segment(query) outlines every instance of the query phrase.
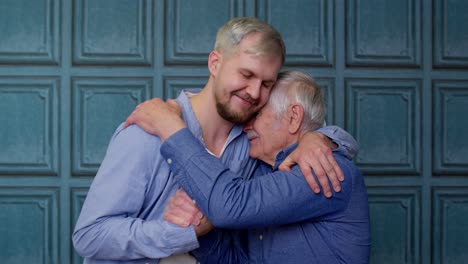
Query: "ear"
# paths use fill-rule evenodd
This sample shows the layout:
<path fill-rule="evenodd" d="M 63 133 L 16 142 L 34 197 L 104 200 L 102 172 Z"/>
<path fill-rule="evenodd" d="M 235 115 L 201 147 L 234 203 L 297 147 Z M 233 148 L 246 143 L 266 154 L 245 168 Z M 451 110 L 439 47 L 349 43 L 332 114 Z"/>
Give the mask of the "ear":
<path fill-rule="evenodd" d="M 304 110 L 303 106 L 297 103 L 292 103 L 288 108 L 288 113 L 287 111 L 288 119 L 288 129 L 291 134 L 294 134 L 298 132 L 302 124 L 304 116 Z"/>
<path fill-rule="evenodd" d="M 216 76 L 217 75 L 217 71 L 221 62 L 221 59 L 222 57 L 219 51 L 215 50 L 214 50 L 210 52 L 208 60 L 208 68 L 210 72 L 210 75 Z"/>

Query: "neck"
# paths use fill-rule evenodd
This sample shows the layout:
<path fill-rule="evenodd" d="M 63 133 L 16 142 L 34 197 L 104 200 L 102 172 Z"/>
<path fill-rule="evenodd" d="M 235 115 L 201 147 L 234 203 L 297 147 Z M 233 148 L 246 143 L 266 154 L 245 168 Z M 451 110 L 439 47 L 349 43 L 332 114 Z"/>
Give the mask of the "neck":
<path fill-rule="evenodd" d="M 196 117 L 201 127 L 205 147 L 214 154 L 219 157 L 231 131 L 235 124 L 224 119 L 219 115 L 216 108 L 216 104 L 212 90 L 212 84 L 211 77 L 207 84 L 200 93 L 190 98 L 190 102 Z"/>

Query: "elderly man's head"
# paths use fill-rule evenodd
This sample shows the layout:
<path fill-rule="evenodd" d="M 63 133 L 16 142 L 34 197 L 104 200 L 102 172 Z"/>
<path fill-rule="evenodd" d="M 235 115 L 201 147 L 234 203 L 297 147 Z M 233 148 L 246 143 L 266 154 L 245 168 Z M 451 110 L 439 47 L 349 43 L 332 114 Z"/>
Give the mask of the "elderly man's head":
<path fill-rule="evenodd" d="M 244 130 L 247 134 L 250 142 L 250 157 L 257 158 L 267 163 L 274 165 L 275 158 L 279 151 L 292 144 L 298 141 L 304 132 L 315 130 L 323 125 L 326 113 L 326 108 L 322 92 L 311 77 L 300 72 L 294 71 L 279 73 L 277 82 L 271 94 L 268 102 L 258 115 L 245 125 Z"/>

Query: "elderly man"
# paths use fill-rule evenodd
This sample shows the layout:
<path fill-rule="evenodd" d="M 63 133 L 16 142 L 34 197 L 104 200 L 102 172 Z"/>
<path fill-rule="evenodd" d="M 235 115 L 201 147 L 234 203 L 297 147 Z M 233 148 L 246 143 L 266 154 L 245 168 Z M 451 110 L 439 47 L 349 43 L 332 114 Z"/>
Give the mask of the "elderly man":
<path fill-rule="evenodd" d="M 298 140 L 308 131 L 318 129 L 323 124 L 325 115 L 325 104 L 320 90 L 310 77 L 299 72 L 286 72 L 280 74 L 268 102 L 258 115 L 245 125 L 244 130 L 247 134 L 250 142 L 250 156 L 261 160 L 253 178 L 249 180 L 233 173 L 215 157 L 206 152 L 205 148 L 191 135 L 178 115 L 170 111 L 171 107 L 161 104 L 160 129 L 157 133 L 165 141 L 161 148 L 161 153 L 169 163 L 176 179 L 187 193 L 192 198 L 214 226 L 223 228 L 248 229 L 248 263 L 368 263 L 370 246 L 369 213 L 366 188 L 362 174 L 354 164 L 338 153 L 333 154 L 345 177 L 341 192 L 334 193 L 331 198 L 315 194 L 308 187 L 298 166 L 292 167 L 290 171 L 279 171 L 278 166 L 297 146 Z M 215 234 L 199 239 L 202 247 L 194 253 L 201 262 L 214 263 L 229 263 L 242 258 L 233 256 L 244 253 L 241 246 L 209 242 L 218 239 Z M 186 203 L 183 193 L 179 192 L 177 197 L 172 200 L 166 211 L 165 219 L 177 224 L 183 225 L 193 219 L 183 212 L 190 207 L 190 202 Z"/>

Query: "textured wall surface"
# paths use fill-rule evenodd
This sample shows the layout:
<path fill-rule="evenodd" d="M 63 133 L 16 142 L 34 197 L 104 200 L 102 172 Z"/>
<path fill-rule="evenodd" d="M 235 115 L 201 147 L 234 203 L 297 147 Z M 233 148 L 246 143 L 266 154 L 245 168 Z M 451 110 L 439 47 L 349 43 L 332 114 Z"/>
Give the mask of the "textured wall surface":
<path fill-rule="evenodd" d="M 286 69 L 302 70 L 314 76 L 325 91 L 328 105 L 327 123 L 342 126 L 357 139 L 361 147 L 355 162 L 365 174 L 368 187 L 372 227 L 371 263 L 464 263 L 468 257 L 468 125 L 468 113 L 468 1 L 464 0 L 221 0 L 0 0 L 0 263 L 81 263 L 71 244 L 71 233 L 88 188 L 102 160 L 112 133 L 138 103 L 152 97 L 174 98 L 184 88 L 202 88 L 208 77 L 206 62 L 213 45 L 217 29 L 233 16 L 256 16 L 273 24 L 283 35 L 287 48 Z"/>

